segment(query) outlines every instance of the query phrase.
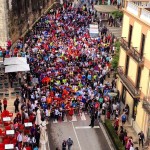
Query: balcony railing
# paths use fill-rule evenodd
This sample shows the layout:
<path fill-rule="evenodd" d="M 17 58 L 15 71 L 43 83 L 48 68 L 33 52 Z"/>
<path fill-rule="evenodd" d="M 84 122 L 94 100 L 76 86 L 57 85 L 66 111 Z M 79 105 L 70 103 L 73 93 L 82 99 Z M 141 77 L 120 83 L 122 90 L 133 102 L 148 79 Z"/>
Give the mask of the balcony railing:
<path fill-rule="evenodd" d="M 136 51 L 135 47 L 131 46 L 130 51 L 131 51 L 130 56 L 131 54 L 133 58 L 139 63 L 143 63 L 144 61 L 144 59 L 138 51 Z"/>
<path fill-rule="evenodd" d="M 146 10 L 147 9 L 142 9 L 141 11 L 140 18 L 148 23 L 150 23 L 150 11 Z"/>
<path fill-rule="evenodd" d="M 128 43 L 122 36 L 121 41 L 121 45 L 124 49 L 124 50 L 128 51 L 129 50 Z"/>
<path fill-rule="evenodd" d="M 127 0 L 126 6 L 124 7 L 126 7 L 125 10 L 126 10 L 132 14 L 133 15 L 134 15 L 146 23 L 150 24 L 150 10 L 148 5 L 149 3 L 149 1 L 141 2 L 134 0 L 136 1 L 129 1 Z"/>
<path fill-rule="evenodd" d="M 145 97 L 143 100 L 143 107 L 146 111 L 147 112 L 150 114 L 150 96 L 149 98 Z"/>
<path fill-rule="evenodd" d="M 132 2 L 128 2 L 127 6 L 127 10 L 136 16 L 138 16 L 138 6 Z"/>
<path fill-rule="evenodd" d="M 127 89 L 134 99 L 135 98 L 140 98 L 141 90 L 140 92 L 139 88 L 136 88 L 127 77 L 124 73 L 123 69 L 121 68 L 123 67 L 118 67 L 117 70 L 117 72 L 119 76 L 122 81 L 123 84 Z"/>
<path fill-rule="evenodd" d="M 128 46 L 128 42 L 123 38 L 121 38 L 121 45 L 123 48 L 128 54 L 129 55 L 140 65 L 144 65 L 144 59 L 141 55 L 135 48 L 136 47 L 130 46 L 130 49 Z"/>

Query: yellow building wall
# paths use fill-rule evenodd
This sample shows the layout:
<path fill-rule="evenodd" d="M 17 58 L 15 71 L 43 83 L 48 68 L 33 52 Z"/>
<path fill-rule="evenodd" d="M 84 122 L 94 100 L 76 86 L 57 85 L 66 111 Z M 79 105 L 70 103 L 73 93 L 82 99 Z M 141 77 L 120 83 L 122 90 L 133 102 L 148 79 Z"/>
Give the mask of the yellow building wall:
<path fill-rule="evenodd" d="M 128 72 L 128 76 L 135 84 L 136 80 L 137 68 L 137 65 L 135 61 L 130 57 L 129 63 L 129 67 L 128 70 L 129 68 Z"/>
<path fill-rule="evenodd" d="M 136 22 L 134 22 L 133 31 L 132 32 L 132 36 L 131 43 L 133 47 L 138 47 L 134 49 L 136 50 L 139 51 L 140 51 L 141 35 L 142 30 L 142 26 Z"/>
<path fill-rule="evenodd" d="M 122 88 L 122 83 L 119 81 L 121 81 L 119 77 L 118 79 L 117 82 L 117 88 L 120 92 L 121 94 Z"/>
<path fill-rule="evenodd" d="M 144 111 L 142 107 L 142 102 L 139 102 L 137 107 L 137 111 L 136 120 L 135 120 L 139 128 L 142 130 L 144 129 L 144 124 L 145 126 L 144 122 L 145 118 L 144 117 Z"/>
<path fill-rule="evenodd" d="M 120 51 L 119 60 L 118 66 L 122 66 L 123 70 L 124 69 L 126 58 L 126 52 L 122 49 L 124 48 L 120 47 Z"/>
<path fill-rule="evenodd" d="M 124 13 L 123 24 L 122 33 L 122 37 L 126 37 L 126 41 L 128 39 L 129 27 L 129 17 L 125 14 Z"/>
<path fill-rule="evenodd" d="M 134 101 L 130 94 L 127 92 L 126 93 L 126 104 L 128 104 L 130 109 L 129 116 L 130 117 L 132 117 L 133 109 L 133 105 Z"/>
<path fill-rule="evenodd" d="M 145 42 L 144 53 L 144 57 L 149 60 L 150 60 L 150 29 L 147 33 Z"/>
<path fill-rule="evenodd" d="M 140 84 L 141 90 L 144 95 L 147 95 L 148 81 L 149 83 L 148 79 L 149 81 L 149 71 L 145 66 L 142 70 Z"/>

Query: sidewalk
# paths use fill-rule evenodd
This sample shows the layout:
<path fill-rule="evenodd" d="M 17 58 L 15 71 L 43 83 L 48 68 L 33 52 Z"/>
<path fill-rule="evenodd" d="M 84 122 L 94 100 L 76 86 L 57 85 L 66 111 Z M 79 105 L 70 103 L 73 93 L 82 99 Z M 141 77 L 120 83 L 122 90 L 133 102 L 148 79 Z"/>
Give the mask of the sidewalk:
<path fill-rule="evenodd" d="M 142 150 L 144 148 L 140 147 L 139 147 L 138 140 L 139 138 L 136 132 L 130 123 L 127 121 L 125 124 L 124 126 L 123 124 L 123 128 L 127 131 L 128 137 L 132 137 L 133 139 L 134 148 L 137 147 L 140 149 L 138 150 Z M 109 79 L 108 76 L 105 80 L 105 82 L 107 82 L 111 83 L 111 82 L 113 78 L 111 73 L 111 75 Z M 121 126 L 122 124 L 121 120 L 120 118 L 119 126 Z M 104 121 L 104 116 L 102 116 L 102 121 Z M 112 124 L 113 126 L 113 121 L 115 120 L 112 120 Z"/>

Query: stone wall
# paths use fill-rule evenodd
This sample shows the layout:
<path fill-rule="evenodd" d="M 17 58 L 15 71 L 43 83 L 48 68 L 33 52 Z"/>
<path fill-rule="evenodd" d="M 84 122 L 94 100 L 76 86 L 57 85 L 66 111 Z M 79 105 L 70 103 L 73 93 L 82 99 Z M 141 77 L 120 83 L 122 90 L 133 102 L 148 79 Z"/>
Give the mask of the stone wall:
<path fill-rule="evenodd" d="M 4 47 L 6 46 L 6 42 L 9 38 L 14 42 L 25 32 L 34 21 L 36 21 L 39 16 L 56 0 L 0 0 L 0 46 Z"/>
<path fill-rule="evenodd" d="M 9 35 L 7 23 L 8 22 L 8 18 L 7 11 L 8 13 L 7 9 L 6 0 L 0 0 L 0 46 L 4 48 L 6 47 L 7 42 L 6 42 L 8 39 Z"/>

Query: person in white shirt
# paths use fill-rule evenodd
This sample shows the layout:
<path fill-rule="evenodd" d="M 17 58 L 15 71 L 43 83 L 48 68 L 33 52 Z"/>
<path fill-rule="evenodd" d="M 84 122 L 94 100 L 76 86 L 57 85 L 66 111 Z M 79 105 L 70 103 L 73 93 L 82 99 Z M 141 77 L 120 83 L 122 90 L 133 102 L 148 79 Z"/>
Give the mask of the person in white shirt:
<path fill-rule="evenodd" d="M 113 114 L 115 114 L 117 108 L 117 104 L 115 103 L 114 102 L 112 106 L 113 108 Z"/>
<path fill-rule="evenodd" d="M 18 143 L 22 143 L 23 138 L 22 133 L 21 131 L 20 131 L 17 137 L 17 139 Z"/>
<path fill-rule="evenodd" d="M 132 143 L 129 150 L 134 150 L 133 144 Z"/>
<path fill-rule="evenodd" d="M 58 108 L 56 108 L 54 114 L 55 112 L 55 120 L 57 120 L 58 122 L 60 112 L 59 112 Z"/>

